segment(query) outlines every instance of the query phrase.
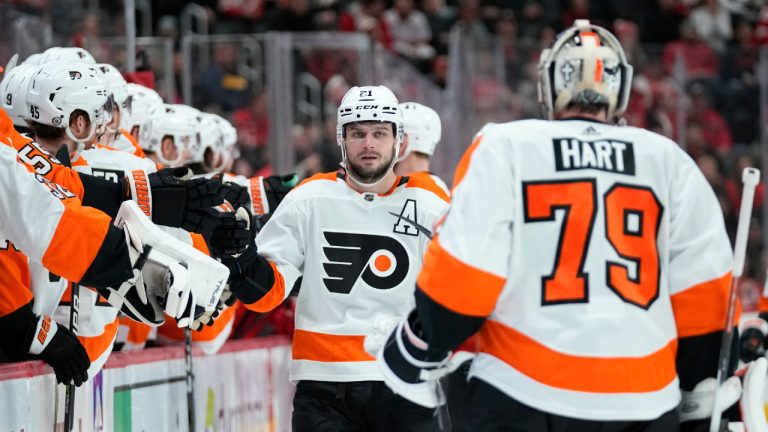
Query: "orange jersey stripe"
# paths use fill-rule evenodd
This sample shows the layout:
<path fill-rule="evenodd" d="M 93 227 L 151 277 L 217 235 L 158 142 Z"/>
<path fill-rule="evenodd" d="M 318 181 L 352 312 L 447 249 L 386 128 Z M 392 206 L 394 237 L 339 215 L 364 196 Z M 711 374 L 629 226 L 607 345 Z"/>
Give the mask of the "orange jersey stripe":
<path fill-rule="evenodd" d="M 210 257 L 210 252 L 207 244 L 204 238 L 201 234 L 193 233 L 189 233 L 192 241 L 192 246 L 196 249 L 204 253 Z"/>
<path fill-rule="evenodd" d="M 53 236 L 42 259 L 42 264 L 54 273 L 72 281 L 80 281 L 96 256 L 106 236 L 111 220 L 109 216 L 95 209 L 87 207 L 81 207 L 79 202 L 73 199 L 61 200 L 65 207 Z"/>
<path fill-rule="evenodd" d="M 409 176 L 406 188 L 419 188 L 427 190 L 433 193 L 448 203 L 450 199 L 446 192 L 436 183 L 429 173 L 419 172 L 421 173 L 414 173 Z"/>
<path fill-rule="evenodd" d="M 133 148 L 133 155 L 142 158 L 146 158 L 146 154 L 140 146 L 137 141 L 129 132 L 124 129 L 121 129 L 120 132 L 131 144 Z"/>
<path fill-rule="evenodd" d="M 119 320 L 119 325 L 126 327 L 128 329 L 126 341 L 135 345 L 140 345 L 146 343 L 147 340 L 152 329 L 149 325 L 135 321 L 127 317 L 121 317 Z"/>
<path fill-rule="evenodd" d="M 30 287 L 30 276 L 27 257 L 20 252 L 16 250 L 10 242 L 2 243 L 6 240 L 0 240 L 0 317 L 4 316 L 12 312 L 17 310 L 22 306 L 29 303 L 33 297 Z"/>
<path fill-rule="evenodd" d="M 270 262 L 274 277 L 274 284 L 266 295 L 256 302 L 245 305 L 247 308 L 256 312 L 266 312 L 270 311 L 279 305 L 285 298 L 285 284 L 283 275 L 280 273 L 275 264 Z"/>
<path fill-rule="evenodd" d="M 425 255 L 422 269 L 418 277 L 417 284 L 420 289 L 433 300 L 456 313 L 467 315 L 484 317 L 489 315 L 493 309 L 505 283 L 505 279 L 466 264 L 453 256 L 440 246 L 439 237 L 435 237 L 429 245 Z"/>
<path fill-rule="evenodd" d="M 694 286 L 671 296 L 671 301 L 674 313 L 679 337 L 687 337 L 700 335 L 723 330 L 732 276 L 730 272 L 720 277 Z M 739 302 L 734 324 L 738 323 L 741 308 Z"/>
<path fill-rule="evenodd" d="M 470 164 L 472 155 L 482 140 L 482 134 L 475 135 L 475 137 L 470 146 L 464 154 L 460 160 L 457 166 L 455 171 L 453 185 L 451 190 L 455 189 L 465 176 Z"/>
<path fill-rule="evenodd" d="M 488 320 L 479 332 L 481 352 L 487 353 L 503 361 L 519 372 L 543 384 L 560 389 L 593 393 L 642 393 L 660 390 L 670 384 L 676 377 L 676 368 L 675 364 L 677 344 L 677 339 L 673 339 L 665 347 L 644 357 L 617 357 L 609 358 L 585 357 L 558 352 L 515 330 L 498 322 Z"/>
<path fill-rule="evenodd" d="M 83 346 L 88 354 L 89 359 L 93 362 L 97 359 L 113 344 L 118 328 L 119 319 L 115 319 L 113 322 L 104 327 L 103 333 L 97 336 L 76 336 Z"/>
<path fill-rule="evenodd" d="M 297 187 L 299 187 L 305 184 L 313 181 L 320 180 L 336 181 L 337 179 L 338 172 L 329 172 L 325 173 L 319 173 L 312 176 L 303 180 Z"/>
<path fill-rule="evenodd" d="M 758 312 L 761 313 L 767 313 L 768 311 L 768 297 L 762 296 L 759 298 L 758 305 Z"/>
<path fill-rule="evenodd" d="M 192 332 L 192 340 L 196 342 L 207 342 L 214 341 L 234 318 L 235 312 L 235 307 L 229 307 L 223 311 L 214 321 L 212 325 L 203 325 L 200 330 Z M 176 321 L 166 317 L 166 322 L 162 325 L 158 327 L 158 335 L 162 335 L 166 338 L 181 342 L 185 339 L 185 329 L 177 327 Z"/>
<path fill-rule="evenodd" d="M 300 329 L 295 329 L 294 333 L 292 353 L 292 359 L 297 360 L 308 360 L 324 362 L 343 362 L 366 361 L 373 361 L 376 359 L 364 350 L 364 340 L 365 336 L 359 335 L 338 335 L 314 332 Z"/>

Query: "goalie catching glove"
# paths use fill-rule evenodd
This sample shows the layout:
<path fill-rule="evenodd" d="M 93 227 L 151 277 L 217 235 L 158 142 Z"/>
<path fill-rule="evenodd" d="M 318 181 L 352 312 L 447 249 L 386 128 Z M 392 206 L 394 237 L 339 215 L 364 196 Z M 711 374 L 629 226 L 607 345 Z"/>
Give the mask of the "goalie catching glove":
<path fill-rule="evenodd" d="M 378 333 L 387 326 L 376 326 L 373 334 L 366 336 L 365 345 L 366 350 L 375 355 L 377 362 L 384 377 L 385 382 L 393 392 L 416 404 L 429 408 L 436 408 L 445 403 L 445 398 L 438 380 L 450 372 L 449 363 L 450 353 L 440 353 L 430 352 L 428 344 L 423 340 L 418 316 L 415 309 L 403 320 L 398 323 L 391 332 L 382 346 L 379 341 L 381 337 Z"/>
<path fill-rule="evenodd" d="M 111 304 L 136 321 L 155 326 L 164 323 L 164 313 L 176 318 L 179 327 L 189 327 L 196 317 L 215 309 L 228 277 L 228 269 L 212 258 L 167 234 L 150 222 L 134 201 L 125 201 L 121 207 L 114 224 L 125 231 L 133 275 L 116 289 L 109 288 L 97 290 Z"/>
<path fill-rule="evenodd" d="M 142 170 L 134 170 L 126 175 L 124 187 L 126 198 L 135 201 L 141 210 L 157 224 L 172 227 L 179 227 L 187 231 L 205 234 L 209 233 L 218 223 L 219 212 L 213 207 L 221 205 L 224 201 L 220 180 L 200 178 L 191 179 L 192 173 L 188 167 L 162 169 L 155 173 L 148 174 Z"/>

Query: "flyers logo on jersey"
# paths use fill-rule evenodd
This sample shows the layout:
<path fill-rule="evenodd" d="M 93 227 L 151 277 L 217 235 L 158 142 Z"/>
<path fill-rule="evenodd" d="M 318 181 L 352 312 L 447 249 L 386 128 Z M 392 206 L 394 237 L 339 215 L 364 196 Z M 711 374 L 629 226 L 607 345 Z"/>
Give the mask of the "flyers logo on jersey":
<path fill-rule="evenodd" d="M 391 237 L 369 234 L 334 232 L 324 231 L 324 236 L 329 246 L 322 247 L 327 260 L 322 264 L 328 277 L 323 279 L 327 289 L 332 292 L 337 293 L 349 294 L 357 281 L 361 279 L 368 285 L 376 289 L 384 290 L 396 287 L 405 279 L 409 269 L 409 258 L 405 247 L 397 240 Z"/>

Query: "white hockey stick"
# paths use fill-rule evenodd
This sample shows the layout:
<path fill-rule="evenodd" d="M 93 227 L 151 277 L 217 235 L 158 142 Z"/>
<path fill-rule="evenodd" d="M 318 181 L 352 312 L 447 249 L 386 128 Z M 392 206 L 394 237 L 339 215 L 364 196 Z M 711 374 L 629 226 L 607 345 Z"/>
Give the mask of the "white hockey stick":
<path fill-rule="evenodd" d="M 744 169 L 742 176 L 743 186 L 740 210 L 734 247 L 734 265 L 727 307 L 725 325 L 719 354 L 717 379 L 718 385 L 715 397 L 709 432 L 719 432 L 722 412 L 725 407 L 721 407 L 722 403 L 722 386 L 727 377 L 728 367 L 730 362 L 731 348 L 733 337 L 733 320 L 735 316 L 737 288 L 743 271 L 747 241 L 747 237 L 751 220 L 755 190 L 760 178 L 760 170 L 749 167 Z"/>

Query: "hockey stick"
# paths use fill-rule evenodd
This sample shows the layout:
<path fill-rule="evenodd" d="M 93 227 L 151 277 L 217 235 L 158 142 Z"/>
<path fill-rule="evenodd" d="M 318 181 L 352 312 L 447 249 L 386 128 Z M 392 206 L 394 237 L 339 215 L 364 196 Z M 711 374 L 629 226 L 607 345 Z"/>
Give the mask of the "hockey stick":
<path fill-rule="evenodd" d="M 75 388 L 73 383 L 66 384 L 66 392 L 64 412 L 64 431 L 69 432 L 73 430 L 74 422 Z M 77 335 L 78 329 L 79 299 L 79 285 L 72 282 L 71 289 L 70 320 L 69 327 L 73 334 Z"/>
<path fill-rule="evenodd" d="M 734 247 L 734 265 L 727 307 L 726 317 L 719 355 L 717 378 L 718 385 L 715 396 L 709 432 L 719 432 L 721 420 L 722 388 L 723 384 L 726 379 L 731 355 L 731 346 L 733 338 L 733 322 L 736 306 L 736 298 L 738 285 L 743 272 L 746 249 L 747 239 L 751 219 L 755 190 L 760 177 L 760 170 L 749 167 L 744 169 L 742 176 L 743 187 L 741 200 L 741 204 Z"/>
<path fill-rule="evenodd" d="M 188 430 L 191 432 L 195 432 L 195 412 L 194 389 L 194 378 L 192 352 L 192 343 L 191 328 L 185 328 L 185 355 L 186 377 L 186 387 L 188 411 Z"/>

